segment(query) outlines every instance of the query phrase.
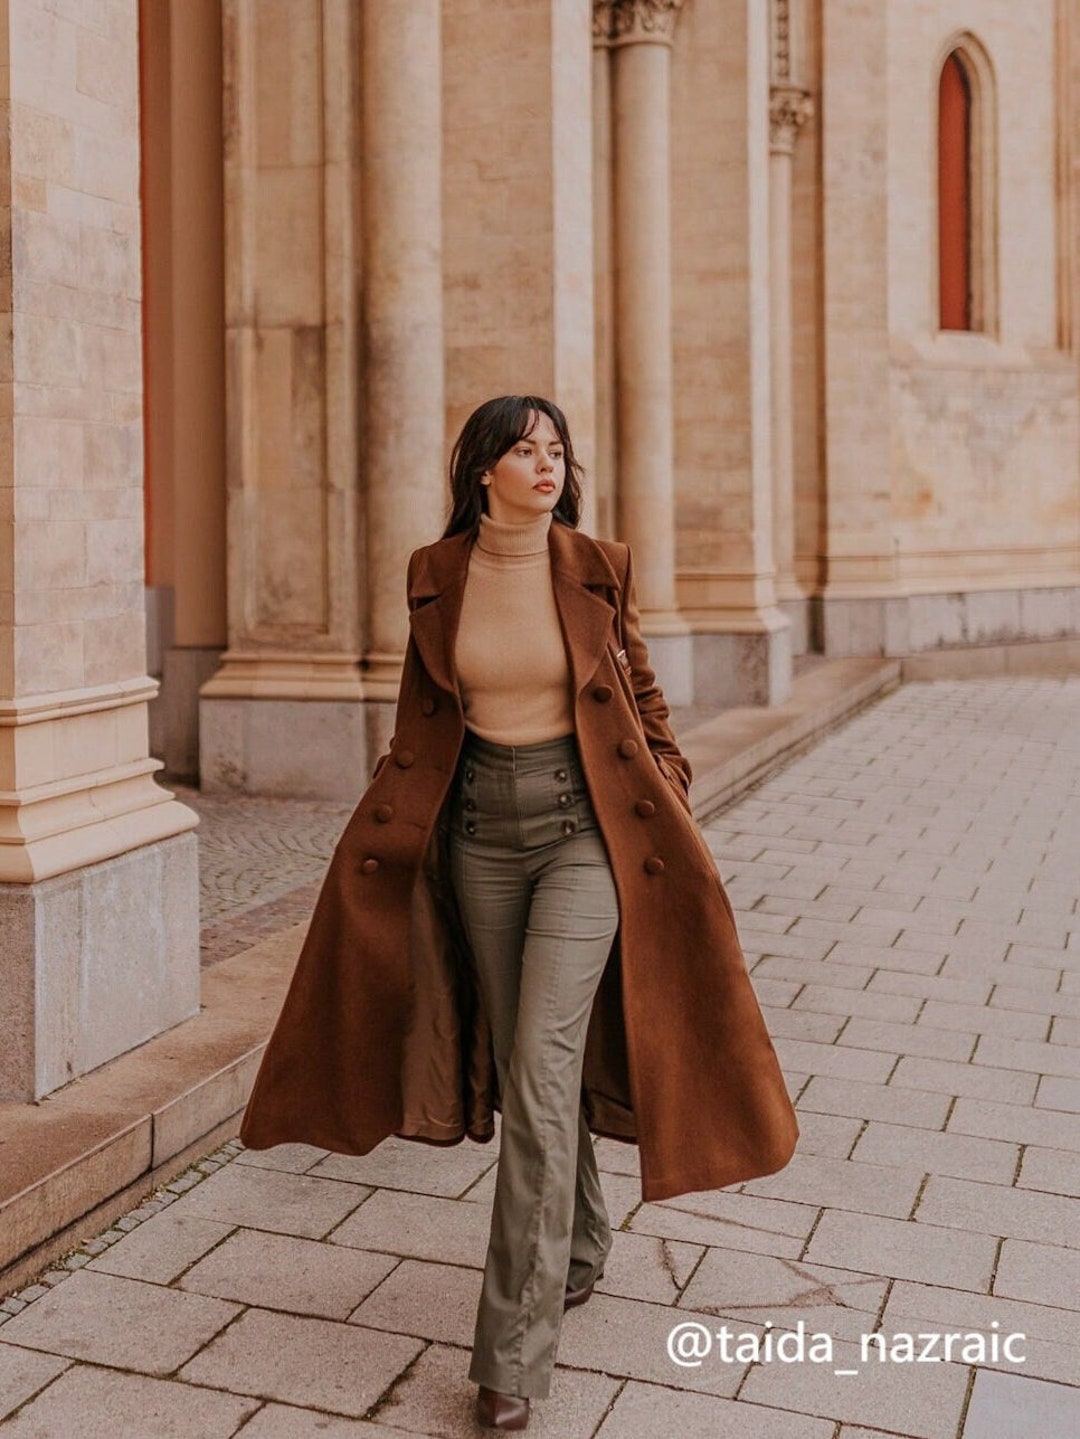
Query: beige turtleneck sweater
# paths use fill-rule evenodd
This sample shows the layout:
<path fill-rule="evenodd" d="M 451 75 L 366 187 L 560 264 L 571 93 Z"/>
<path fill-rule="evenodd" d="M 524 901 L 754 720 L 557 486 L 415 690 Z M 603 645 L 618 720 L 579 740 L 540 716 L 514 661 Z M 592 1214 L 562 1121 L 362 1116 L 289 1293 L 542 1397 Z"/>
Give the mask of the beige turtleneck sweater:
<path fill-rule="evenodd" d="M 553 592 L 548 545 L 549 513 L 522 524 L 499 523 L 482 514 L 478 538 L 471 551 L 455 649 L 455 662 L 460 683 L 467 728 L 490 742 L 508 745 L 527 745 L 567 735 L 574 730 L 570 674 Z"/>

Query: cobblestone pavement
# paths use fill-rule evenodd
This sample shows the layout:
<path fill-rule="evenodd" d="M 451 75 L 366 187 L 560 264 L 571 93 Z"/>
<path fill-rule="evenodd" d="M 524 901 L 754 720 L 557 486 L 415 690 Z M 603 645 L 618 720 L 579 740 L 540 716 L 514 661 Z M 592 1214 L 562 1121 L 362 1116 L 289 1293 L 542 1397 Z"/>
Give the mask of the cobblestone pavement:
<path fill-rule="evenodd" d="M 705 826 L 734 905 L 748 960 L 802 1118 L 803 1140 L 782 1173 L 726 1190 L 642 1205 L 634 1149 L 603 1140 L 597 1147 L 617 1242 L 593 1300 L 566 1316 L 553 1395 L 535 1406 L 530 1432 L 565 1439 L 717 1439 L 1068 1439 L 1080 1431 L 1080 680 L 1005 679 L 906 685 L 828 736 Z M 475 1434 L 467 1363 L 494 1177 L 495 1146 L 438 1150 L 391 1140 L 361 1160 L 290 1146 L 254 1154 L 229 1145 L 2 1307 L 0 1364 L 0 1439 L 225 1439 L 354 1439 L 398 1433 L 451 1436 Z M 673 1326 L 702 1350 L 697 1365 L 668 1357 Z"/>

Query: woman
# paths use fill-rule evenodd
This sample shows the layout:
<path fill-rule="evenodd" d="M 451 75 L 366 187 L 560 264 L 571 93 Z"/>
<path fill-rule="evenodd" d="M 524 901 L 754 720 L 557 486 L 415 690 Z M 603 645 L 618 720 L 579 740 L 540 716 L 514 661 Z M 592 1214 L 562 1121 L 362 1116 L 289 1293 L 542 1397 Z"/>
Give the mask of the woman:
<path fill-rule="evenodd" d="M 482 404 L 465 424 L 451 460 L 452 513 L 443 538 L 411 556 L 408 580 L 411 629 L 393 738 L 335 851 L 281 1017 L 267 1048 L 240 1135 L 251 1148 L 296 1141 L 362 1154 L 391 1133 L 438 1142 L 491 1138 L 493 1107 L 503 1110 L 494 1210 L 469 1375 L 479 1384 L 478 1419 L 506 1431 L 527 1426 L 530 1399 L 548 1393 L 563 1309 L 589 1299 L 612 1242 L 588 1130 L 639 1142 L 644 1200 L 729 1184 L 775 1171 L 789 1160 L 797 1134 L 794 1114 L 741 957 L 731 906 L 688 806 L 689 768 L 674 739 L 640 632 L 628 548 L 579 533 L 580 476 L 562 411 L 543 398 L 510 396 Z"/>

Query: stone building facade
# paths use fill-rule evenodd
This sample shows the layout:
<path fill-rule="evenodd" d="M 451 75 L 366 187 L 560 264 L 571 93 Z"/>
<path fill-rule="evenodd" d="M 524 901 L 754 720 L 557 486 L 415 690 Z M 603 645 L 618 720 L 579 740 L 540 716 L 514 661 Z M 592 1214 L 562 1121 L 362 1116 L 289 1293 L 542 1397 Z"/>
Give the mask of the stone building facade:
<path fill-rule="evenodd" d="M 38 1096 L 192 1012 L 198 1001 L 194 816 L 153 781 L 160 766 L 217 790 L 355 797 L 388 735 L 406 631 L 404 562 L 444 524 L 447 449 L 468 411 L 495 392 L 548 393 L 567 411 L 588 475 L 586 528 L 632 542 L 646 635 L 671 701 L 722 706 L 782 702 L 800 653 L 897 655 L 1080 634 L 1080 401 L 1077 360 L 1077 207 L 1080 200 L 1080 0 L 529 0 L 1 0 L 5 126 L 0 155 L 4 295 L 0 596 L 0 1027 L 0 1096 Z"/>

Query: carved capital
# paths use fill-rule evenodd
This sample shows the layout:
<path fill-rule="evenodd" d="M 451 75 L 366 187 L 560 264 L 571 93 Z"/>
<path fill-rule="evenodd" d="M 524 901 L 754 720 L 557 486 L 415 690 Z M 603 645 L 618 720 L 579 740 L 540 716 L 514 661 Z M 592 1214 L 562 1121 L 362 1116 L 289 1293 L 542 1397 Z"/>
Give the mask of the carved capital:
<path fill-rule="evenodd" d="M 594 44 L 616 46 L 635 43 L 650 43 L 671 44 L 677 16 L 685 0 L 593 0 L 593 32 Z"/>
<path fill-rule="evenodd" d="M 809 93 L 799 87 L 784 85 L 774 85 L 770 92 L 770 148 L 774 153 L 791 154 L 800 130 L 814 112 L 813 102 Z"/>
<path fill-rule="evenodd" d="M 611 14 L 613 0 L 593 0 L 592 11 L 593 18 L 592 25 L 593 43 L 594 47 L 605 47 L 609 46 L 612 25 Z"/>

